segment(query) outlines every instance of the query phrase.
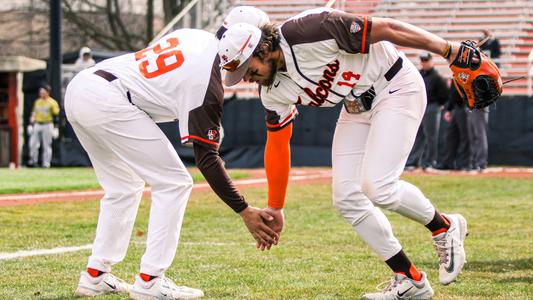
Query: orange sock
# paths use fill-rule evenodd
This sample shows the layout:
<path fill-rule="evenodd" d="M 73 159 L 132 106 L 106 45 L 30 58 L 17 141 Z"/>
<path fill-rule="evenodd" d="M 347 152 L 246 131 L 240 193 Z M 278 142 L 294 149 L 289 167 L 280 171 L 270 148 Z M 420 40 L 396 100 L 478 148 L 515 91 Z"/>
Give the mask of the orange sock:
<path fill-rule="evenodd" d="M 87 270 L 86 270 L 89 275 L 93 277 L 98 277 L 104 273 L 105 273 L 105 272 L 95 269 L 91 268 L 87 268 Z"/>
<path fill-rule="evenodd" d="M 437 235 L 447 231 L 450 227 L 450 221 L 443 215 L 435 211 L 434 217 L 433 218 L 431 222 L 426 225 L 425 225 L 432 233 L 433 237 Z"/>
<path fill-rule="evenodd" d="M 158 276 L 153 276 L 148 274 L 142 273 L 140 273 L 140 275 L 141 279 L 142 279 L 146 282 L 150 281 L 157 277 Z"/>
<path fill-rule="evenodd" d="M 422 277 L 422 276 L 403 251 L 404 250 L 400 250 L 397 254 L 385 261 L 385 262 L 391 269 L 394 273 L 401 274 L 418 282 Z"/>
<path fill-rule="evenodd" d="M 411 275 L 412 279 L 414 279 L 416 281 L 420 281 L 422 278 L 422 274 L 418 271 L 414 265 L 415 264 L 411 264 L 409 271 Z"/>

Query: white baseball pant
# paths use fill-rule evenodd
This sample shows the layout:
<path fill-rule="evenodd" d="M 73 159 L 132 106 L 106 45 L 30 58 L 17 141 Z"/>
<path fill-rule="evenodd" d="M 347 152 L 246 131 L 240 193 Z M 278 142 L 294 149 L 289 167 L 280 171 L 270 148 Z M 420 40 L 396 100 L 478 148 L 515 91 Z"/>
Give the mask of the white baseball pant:
<path fill-rule="evenodd" d="M 109 272 L 112 265 L 122 261 L 125 257 L 145 182 L 151 186 L 152 198 L 147 236 L 146 249 L 141 261 L 140 272 L 156 276 L 161 275 L 171 264 L 175 255 L 185 210 L 192 187 L 192 179 L 170 142 L 150 117 L 140 109 L 129 102 L 119 80 L 109 82 L 92 73 L 93 69 L 84 70 L 70 82 L 65 95 L 65 103 L 66 115 L 82 145 L 89 155 L 98 180 L 105 192 L 100 204 L 100 210 L 96 234 L 91 255 L 88 262 L 88 267 Z"/>
<path fill-rule="evenodd" d="M 35 123 L 34 126 L 33 132 L 30 137 L 30 159 L 32 164 L 37 164 L 39 159 L 39 149 L 41 145 L 43 148 L 43 153 L 42 164 L 44 168 L 50 167 L 51 160 L 52 156 L 52 137 L 54 128 L 52 122 L 43 124 Z"/>
<path fill-rule="evenodd" d="M 376 98 L 376 105 L 371 111 L 359 114 L 349 114 L 342 108 L 335 131 L 332 150 L 333 178 L 333 204 L 362 238 L 382 259 L 386 260 L 398 253 L 403 248 L 393 234 L 390 222 L 378 207 L 394 211 L 425 225 L 431 221 L 436 209 L 417 187 L 399 179 L 411 149 L 426 106 L 426 94 L 424 82 L 416 68 L 405 59 L 404 66 L 385 89 L 379 92 Z"/>

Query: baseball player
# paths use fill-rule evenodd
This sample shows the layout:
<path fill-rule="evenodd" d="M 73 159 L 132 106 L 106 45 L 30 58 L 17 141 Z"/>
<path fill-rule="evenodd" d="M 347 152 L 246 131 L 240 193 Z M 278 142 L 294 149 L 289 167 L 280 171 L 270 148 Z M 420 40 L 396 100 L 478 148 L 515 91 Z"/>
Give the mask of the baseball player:
<path fill-rule="evenodd" d="M 342 102 L 344 106 L 337 122 L 332 148 L 333 204 L 361 237 L 395 273 L 388 287 L 379 292 L 364 295 L 364 299 L 429 299 L 434 293 L 426 274 L 418 269 L 409 259 L 392 232 L 391 224 L 379 208 L 384 208 L 398 213 L 427 227 L 431 232 L 439 260 L 439 279 L 442 284 L 448 284 L 457 278 L 465 262 L 464 240 L 467 233 L 467 221 L 460 214 L 440 214 L 417 187 L 399 179 L 425 110 L 426 98 L 424 82 L 415 66 L 391 44 L 426 50 L 447 57 L 455 57 L 459 45 L 448 41 L 412 25 L 391 19 L 365 17 L 325 8 L 319 8 L 306 11 L 288 20 L 280 26 L 268 25 L 260 29 L 246 24 L 234 24 L 224 34 L 219 45 L 220 65 L 227 71 L 224 84 L 231 86 L 242 80 L 261 84 L 260 97 L 266 112 L 267 140 L 265 151 L 265 164 L 268 180 L 268 205 L 275 219 L 270 225 L 279 233 L 283 226 L 283 211 L 290 164 L 290 141 L 293 121 L 297 114 L 296 105 L 330 107 Z"/>
<path fill-rule="evenodd" d="M 203 296 L 202 290 L 177 285 L 164 275 L 175 255 L 186 205 L 192 189 L 192 179 L 170 142 L 155 123 L 179 119 L 181 142 L 192 142 L 197 165 L 212 188 L 223 201 L 242 217 L 245 224 L 262 249 L 269 248 L 280 237 L 263 222 L 273 218 L 266 212 L 250 206 L 234 186 L 225 169 L 218 152 L 221 116 L 224 98 L 217 49 L 218 39 L 212 34 L 201 30 L 183 29 L 170 33 L 146 49 L 107 60 L 80 72 L 68 85 L 65 98 L 66 114 L 79 140 L 89 155 L 99 182 L 106 192 L 100 204 L 100 213 L 92 252 L 86 270 L 81 273 L 76 295 L 91 296 L 116 292 L 129 292 L 131 299 L 191 299 Z M 152 199 L 145 252 L 140 262 L 140 272 L 132 286 L 110 273 L 113 265 L 124 259 L 145 183 L 151 185 Z"/>
<path fill-rule="evenodd" d="M 52 140 L 58 136 L 58 131 L 57 127 L 60 108 L 56 100 L 50 97 L 50 86 L 46 85 L 39 89 L 39 98 L 34 103 L 30 120 L 30 124 L 28 127 L 28 132 L 30 135 L 30 142 L 29 146 L 30 150 L 30 161 L 28 162 L 28 166 L 33 167 L 38 163 L 40 146 L 42 145 L 43 149 L 42 167 L 49 168 L 51 163 L 52 153 Z"/>

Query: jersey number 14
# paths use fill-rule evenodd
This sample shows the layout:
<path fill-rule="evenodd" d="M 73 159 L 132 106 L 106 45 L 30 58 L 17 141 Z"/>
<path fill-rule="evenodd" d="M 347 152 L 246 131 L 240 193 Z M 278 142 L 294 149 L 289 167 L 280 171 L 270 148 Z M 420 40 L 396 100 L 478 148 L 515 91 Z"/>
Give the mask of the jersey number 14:
<path fill-rule="evenodd" d="M 135 53 L 135 59 L 140 62 L 139 66 L 139 70 L 145 78 L 153 78 L 161 75 L 180 67 L 184 61 L 183 53 L 178 49 L 179 43 L 178 39 L 174 37 L 170 37 L 164 41 L 161 41 L 157 44 L 151 47 L 146 48 Z"/>

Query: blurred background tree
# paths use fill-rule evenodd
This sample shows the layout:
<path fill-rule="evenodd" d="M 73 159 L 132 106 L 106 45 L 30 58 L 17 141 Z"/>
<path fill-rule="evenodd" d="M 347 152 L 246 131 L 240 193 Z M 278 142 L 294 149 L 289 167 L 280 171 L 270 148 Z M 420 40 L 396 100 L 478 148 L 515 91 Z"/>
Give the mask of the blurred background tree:
<path fill-rule="evenodd" d="M 192 0 L 63 0 L 62 4 L 63 16 L 62 32 L 63 44 L 63 52 L 69 52 L 78 51 L 82 46 L 113 51 L 134 51 L 145 47 L 157 32 L 186 6 Z M 22 0 L 18 1 L 0 0 L 0 17 L 2 21 L 0 25 L 0 45 L 3 55 L 22 55 L 39 58 L 44 58 L 48 56 L 49 23 L 48 16 L 50 0 Z"/>

